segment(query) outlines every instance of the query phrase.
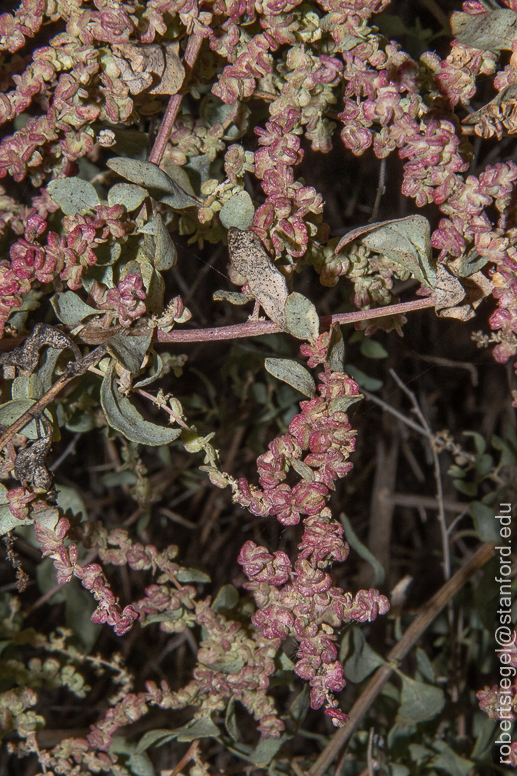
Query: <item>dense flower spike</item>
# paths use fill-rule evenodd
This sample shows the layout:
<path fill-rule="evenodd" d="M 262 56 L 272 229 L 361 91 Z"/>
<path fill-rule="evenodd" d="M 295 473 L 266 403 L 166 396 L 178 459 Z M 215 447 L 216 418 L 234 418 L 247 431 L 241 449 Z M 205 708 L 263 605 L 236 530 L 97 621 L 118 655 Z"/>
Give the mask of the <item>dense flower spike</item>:
<path fill-rule="evenodd" d="M 189 236 L 190 242 L 221 243 L 230 220 L 252 229 L 289 280 L 306 263 L 313 264 L 326 287 L 348 280 L 352 305 L 364 310 L 392 303 L 394 280 L 408 280 L 412 271 L 387 251 L 376 253 L 356 239 L 337 255 L 323 216 L 325 203 L 310 181 L 296 176 L 309 153 L 329 153 L 338 139 L 348 155 L 374 154 L 381 161 L 396 151 L 402 163 L 401 192 L 420 208 L 433 204 L 439 211 L 428 252 L 433 274 L 441 270 L 462 281 L 481 271 L 497 305 L 489 317 L 495 359 L 501 364 L 517 354 L 517 164 L 510 160 L 471 170 L 474 153 L 466 135 L 497 139 L 517 133 L 517 44 L 499 72 L 499 45 L 486 52 L 455 39 L 445 60 L 432 51 L 415 60 L 379 31 L 371 18 L 387 9 L 390 0 L 40 0 L 24 0 L 0 16 L 0 179 L 0 233 L 5 249 L 0 262 L 0 333 L 25 340 L 30 325 L 47 320 L 59 307 L 57 340 L 107 346 L 93 368 L 103 385 L 84 398 L 57 397 L 57 424 L 82 434 L 85 427 L 66 414 L 89 404 L 91 427 L 104 424 L 111 401 L 116 418 L 111 430 L 143 443 L 151 426 L 127 398 L 147 385 L 163 369 L 181 372 L 182 358 L 153 352 L 150 341 L 191 317 L 178 295 L 166 305 L 163 272 L 172 268 L 178 256 L 169 231 Z M 348 557 L 343 528 L 328 507 L 338 480 L 349 473 L 356 439 L 346 411 L 360 393 L 356 382 L 327 363 L 331 331 L 313 337 L 299 349 L 311 368 L 321 367 L 316 390 L 257 460 L 258 485 L 219 472 L 216 451 L 185 419 L 179 400 L 159 392 L 156 402 L 176 424 L 186 451 L 205 452 L 204 470 L 218 486 L 232 485 L 234 501 L 256 516 L 274 518 L 298 537 L 296 557 L 246 540 L 237 559 L 256 607 L 231 586 L 238 603 L 227 608 L 199 595 L 200 572 L 179 565 L 175 544 L 160 550 L 148 541 L 144 522 L 137 524 L 141 541 L 133 541 L 128 530 L 63 516 L 54 499 L 20 477 L 20 487 L 4 487 L 3 520 L 18 527 L 31 523 L 43 557 L 52 560 L 60 586 L 76 579 L 95 599 L 94 623 L 108 625 L 121 637 L 137 624 L 157 626 L 163 634 L 181 634 L 199 644 L 191 681 L 179 689 L 150 682 L 137 694 L 127 685 L 84 738 L 69 738 L 50 751 L 40 750 L 35 731 L 45 720 L 33 710 L 42 680 L 84 695 L 84 680 L 54 660 L 10 661 L 10 669 L 27 683 L 0 694 L 0 727 L 24 739 L 18 753 L 36 753 L 44 772 L 73 775 L 81 771 L 125 774 L 134 757 L 129 747 L 120 762 L 113 739 L 119 729 L 143 717 L 152 705 L 167 711 L 194 708 L 194 722 L 214 728 L 226 711 L 229 734 L 235 700 L 254 718 L 262 738 L 283 739 L 285 724 L 269 692 L 283 641 L 295 642 L 294 672 L 310 686 L 310 704 L 339 726 L 348 720 L 335 697 L 346 685 L 339 654 L 340 629 L 349 622 L 369 623 L 388 611 L 389 601 L 374 588 L 351 593 L 339 588 L 330 568 Z M 23 363 L 4 363 L 11 399 L 33 403 L 65 368 L 57 346 L 39 373 L 27 374 Z M 495 686 L 478 692 L 479 706 L 492 719 L 517 719 L 517 684 L 504 691 Z M 111 586 L 107 565 L 147 574 L 139 599 L 123 606 Z M 126 176 L 143 186 L 112 186 L 116 167 L 103 168 L 112 153 L 159 161 Z M 153 501 L 138 453 L 127 453 L 125 472 L 138 479 L 131 492 L 149 518 Z M 14 475 L 19 446 L 29 460 L 33 442 L 22 430 L 10 441 L 0 468 L 4 480 Z M 492 82 L 498 95 L 479 111 L 470 105 L 482 81 Z M 59 206 L 50 193 L 71 177 L 82 192 Z M 463 13 L 490 23 L 491 3 L 465 0 Z M 402 315 L 356 324 L 372 334 L 376 326 L 401 332 Z M 181 85 L 161 91 L 177 56 L 187 74 Z M 166 116 L 157 126 L 165 153 L 151 149 L 155 118 Z M 168 457 L 167 427 L 152 444 Z M 161 71 L 146 67 L 151 57 L 168 59 Z M 27 643 L 51 651 L 50 641 L 29 637 Z M 500 6 L 517 13 L 517 0 L 500 0 Z M 440 289 L 436 282 L 417 293 L 430 295 Z M 133 388 L 132 377 L 148 367 L 149 371 Z M 510 762 L 517 766 L 517 745 L 510 746 Z M 198 761 L 190 776 L 206 776 Z M 90 561 L 80 561 L 82 549 L 93 552 Z M 231 209 L 240 198 L 248 210 Z M 33 38 L 45 44 L 28 51 Z M 517 667 L 515 644 L 510 667 Z"/>

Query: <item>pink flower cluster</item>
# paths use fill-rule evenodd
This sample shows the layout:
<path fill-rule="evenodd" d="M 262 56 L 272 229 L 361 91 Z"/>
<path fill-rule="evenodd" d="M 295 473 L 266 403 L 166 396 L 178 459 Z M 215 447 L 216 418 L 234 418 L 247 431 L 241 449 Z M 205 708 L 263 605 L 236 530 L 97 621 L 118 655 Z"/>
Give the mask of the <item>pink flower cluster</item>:
<path fill-rule="evenodd" d="M 56 577 L 58 584 L 64 584 L 70 581 L 73 576 L 77 577 L 85 588 L 93 593 L 98 605 L 91 618 L 94 623 L 106 623 L 112 627 L 117 635 L 122 635 L 128 631 L 139 616 L 138 611 L 131 605 L 121 608 L 108 583 L 100 565 L 94 563 L 83 567 L 77 563 L 78 555 L 78 549 L 76 544 L 72 543 L 65 545 L 65 537 L 71 525 L 66 518 L 60 518 L 53 530 L 38 522 L 37 507 L 48 508 L 43 504 L 38 504 L 33 511 L 35 537 L 40 544 L 43 557 L 52 557 L 57 573 Z"/>
<path fill-rule="evenodd" d="M 100 310 L 113 310 L 118 317 L 120 324 L 125 326 L 130 324 L 146 312 L 146 306 L 144 301 L 146 296 L 141 275 L 137 274 L 128 274 L 124 279 L 119 282 L 116 288 L 112 288 L 107 291 L 104 301 L 97 305 Z"/>
<path fill-rule="evenodd" d="M 242 479 L 234 487 L 234 499 L 253 514 L 265 516 L 274 515 L 283 525 L 296 525 L 304 514 L 304 531 L 294 567 L 284 552 L 271 553 L 251 541 L 245 543 L 238 558 L 249 581 L 244 587 L 253 592 L 258 609 L 251 619 L 264 638 L 282 641 L 291 636 L 299 641 L 295 672 L 311 685 L 311 707 L 317 709 L 323 706 L 335 725 L 343 725 L 347 718 L 332 695 L 345 687 L 342 667 L 337 658 L 335 629 L 348 620 L 370 621 L 389 610 L 389 601 L 376 590 L 360 591 L 355 597 L 334 586 L 332 576 L 322 570 L 334 562 L 345 561 L 349 547 L 342 541 L 343 527 L 332 518 L 330 510 L 325 506 L 336 479 L 345 476 L 352 466 L 347 460 L 354 447 L 354 435 L 345 412 L 339 409 L 340 401 L 358 394 L 358 385 L 342 372 L 331 372 L 325 361 L 329 337 L 327 332 L 314 343 L 301 345 L 302 354 L 309 358 L 309 366 L 324 365 L 324 372 L 320 375 L 319 396 L 300 403 L 301 411 L 291 422 L 288 433 L 270 442 L 268 451 L 257 459 L 261 491 Z M 301 481 L 290 487 L 285 481 L 290 466 L 303 476 Z M 303 459 L 303 451 L 309 452 Z"/>
<path fill-rule="evenodd" d="M 348 546 L 342 541 L 343 527 L 332 518 L 329 508 L 323 508 L 319 513 L 304 520 L 305 530 L 298 548 L 299 553 L 293 569 L 288 556 L 279 550 L 272 555 L 264 548 L 251 541 L 245 542 L 238 559 L 249 580 L 243 587 L 253 592 L 258 610 L 252 617 L 252 622 L 265 638 L 283 641 L 288 637 L 295 637 L 299 643 L 295 671 L 301 678 L 309 682 L 311 689 L 311 708 L 318 709 L 325 705 L 327 715 L 331 717 L 335 725 L 344 724 L 348 718 L 338 707 L 338 703 L 333 696 L 333 692 L 340 692 L 346 684 L 336 645 L 337 638 L 332 631 L 343 623 L 353 620 L 360 622 L 372 621 L 389 610 L 389 601 L 375 589 L 360 591 L 355 597 L 334 586 L 332 576 L 322 570 L 331 563 L 344 561 L 348 554 Z"/>
<path fill-rule="evenodd" d="M 21 294 L 29 291 L 34 281 L 50 283 L 57 277 L 66 282 L 69 288 L 76 290 L 82 287 L 81 276 L 84 269 L 95 264 L 97 260 L 95 249 L 100 244 L 122 239 L 134 229 L 134 223 L 127 219 L 123 205 L 116 205 L 112 207 L 98 206 L 92 216 L 73 215 L 63 218 L 64 234 L 60 236 L 52 231 L 48 233 L 46 245 L 41 245 L 39 239 L 48 226 L 44 218 L 32 210 L 26 221 L 24 236 L 13 243 L 10 249 L 10 262 L 4 260 L 0 262 L 0 336 L 12 308 L 21 306 Z M 129 280 L 120 282 L 120 289 L 114 289 L 113 303 L 126 323 L 142 315 L 145 310 L 142 282 L 131 276 Z"/>
<path fill-rule="evenodd" d="M 289 433 L 275 439 L 269 445 L 269 450 L 257 459 L 261 490 L 249 484 L 245 477 L 239 480 L 234 493 L 235 500 L 255 515 L 268 516 L 274 515 L 284 525 L 294 525 L 298 523 L 301 515 L 313 515 L 319 513 L 326 503 L 334 486 L 335 480 L 346 475 L 353 466 L 347 460 L 355 445 L 354 435 L 345 412 L 334 408 L 336 399 L 359 394 L 358 385 L 343 372 L 332 372 L 327 368 L 320 376 L 319 395 L 308 401 L 300 402 L 301 412 L 290 422 Z M 284 482 L 290 467 L 303 474 L 302 480 L 293 487 Z M 309 451 L 303 459 L 303 451 Z M 298 460 L 302 465 L 297 467 Z"/>

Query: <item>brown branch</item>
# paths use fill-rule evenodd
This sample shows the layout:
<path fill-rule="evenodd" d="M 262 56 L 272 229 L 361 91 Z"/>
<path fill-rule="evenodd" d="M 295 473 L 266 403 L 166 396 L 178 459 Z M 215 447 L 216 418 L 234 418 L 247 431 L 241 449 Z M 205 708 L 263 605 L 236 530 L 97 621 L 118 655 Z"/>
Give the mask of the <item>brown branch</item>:
<path fill-rule="evenodd" d="M 148 161 L 154 164 L 159 165 L 162 159 L 165 148 L 171 134 L 186 86 L 190 78 L 191 72 L 197 58 L 203 38 L 195 33 L 190 36 L 185 52 L 183 62 L 185 66 L 185 76 L 181 90 L 178 93 L 171 96 L 164 115 L 156 138 L 149 156 Z"/>
<path fill-rule="evenodd" d="M 13 436 L 26 426 L 31 421 L 38 417 L 44 409 L 59 393 L 68 382 L 87 371 L 89 367 L 95 365 L 106 354 L 106 345 L 101 345 L 80 360 L 73 363 L 51 387 L 48 391 L 44 394 L 4 432 L 0 438 L 0 452 L 6 446 Z"/>
<path fill-rule="evenodd" d="M 441 587 L 428 603 L 423 606 L 400 640 L 390 652 L 384 665 L 378 668 L 365 689 L 352 708 L 347 724 L 338 730 L 308 772 L 308 776 L 322 776 L 333 760 L 351 737 L 388 679 L 421 635 L 435 618 L 474 573 L 483 567 L 488 560 L 495 554 L 495 542 L 488 542 L 483 544 L 467 563 L 449 580 Z"/>
<path fill-rule="evenodd" d="M 281 332 L 282 330 L 278 325 L 271 321 L 252 321 L 245 323 L 204 329 L 182 330 L 174 330 L 170 332 L 157 331 L 156 340 L 161 343 L 172 342 L 193 342 L 227 340 Z M 389 316 L 436 306 L 433 297 L 427 297 L 409 302 L 368 310 L 363 310 L 347 313 L 320 317 L 320 326 L 322 330 L 326 330 L 334 323 L 346 324 L 362 320 L 367 320 Z"/>

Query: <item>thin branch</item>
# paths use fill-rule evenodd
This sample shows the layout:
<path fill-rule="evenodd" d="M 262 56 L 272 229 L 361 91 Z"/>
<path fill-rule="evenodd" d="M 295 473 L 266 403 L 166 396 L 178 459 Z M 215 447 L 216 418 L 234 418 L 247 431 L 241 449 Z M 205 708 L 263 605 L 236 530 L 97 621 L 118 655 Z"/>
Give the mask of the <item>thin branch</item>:
<path fill-rule="evenodd" d="M 348 723 L 337 731 L 309 771 L 309 776 L 322 776 L 343 747 L 351 737 L 392 673 L 397 667 L 429 625 L 475 572 L 482 568 L 495 553 L 495 542 L 488 542 L 483 544 L 465 565 L 449 580 L 437 592 L 421 609 L 400 640 L 387 656 L 387 662 L 376 671 L 367 686 L 350 711 Z"/>
<path fill-rule="evenodd" d="M 383 400 L 366 390 L 362 389 L 363 395 L 369 400 L 376 404 L 413 429 L 424 436 L 432 439 L 432 435 L 427 432 L 427 430 L 411 419 L 406 416 Z"/>
<path fill-rule="evenodd" d="M 433 458 L 438 506 L 438 518 L 441 530 L 442 538 L 442 544 L 444 576 L 447 581 L 450 577 L 451 571 L 449 536 L 445 514 L 443 487 L 438 453 L 435 444 L 431 441 L 431 449 Z M 395 372 L 391 368 L 390 373 L 400 387 L 406 394 L 409 398 L 422 425 L 430 439 L 433 440 L 433 436 L 430 428 L 422 412 L 414 394 L 402 381 Z"/>
<path fill-rule="evenodd" d="M 60 392 L 71 380 L 87 371 L 93 365 L 100 361 L 107 351 L 105 345 L 101 345 L 83 358 L 73 363 L 49 389 L 24 413 L 4 432 L 0 438 L 0 450 L 3 450 L 13 436 L 26 426 L 31 421 L 38 417 L 44 409 Z"/>
<path fill-rule="evenodd" d="M 182 99 L 185 88 L 198 55 L 203 39 L 198 34 L 194 33 L 189 38 L 185 52 L 183 61 L 186 71 L 184 80 L 181 91 L 171 96 L 164 115 L 156 138 L 149 156 L 148 161 L 154 164 L 159 165 L 162 159 L 165 148 L 171 134 Z"/>
<path fill-rule="evenodd" d="M 175 330 L 168 332 L 157 331 L 155 339 L 159 342 L 194 342 L 227 340 L 281 332 L 282 330 L 278 325 L 271 321 L 255 321 L 251 320 L 245 323 L 204 329 L 182 330 Z M 435 300 L 429 297 L 404 303 L 378 308 L 320 317 L 320 328 L 325 331 L 334 323 L 346 324 L 362 320 L 367 320 L 399 314 L 435 306 Z"/>

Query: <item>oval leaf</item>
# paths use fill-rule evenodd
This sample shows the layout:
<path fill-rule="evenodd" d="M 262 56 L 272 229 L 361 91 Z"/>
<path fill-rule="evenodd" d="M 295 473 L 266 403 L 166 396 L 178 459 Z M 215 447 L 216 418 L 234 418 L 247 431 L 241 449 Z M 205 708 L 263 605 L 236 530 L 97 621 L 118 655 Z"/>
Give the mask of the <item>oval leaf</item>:
<path fill-rule="evenodd" d="M 485 13 L 472 15 L 461 12 L 453 13 L 450 20 L 452 34 L 461 44 L 482 50 L 489 50 L 495 52 L 506 49 L 511 50 L 513 41 L 517 39 L 517 14 L 513 10 L 501 8 L 497 9 L 491 9 Z"/>
<path fill-rule="evenodd" d="M 287 297 L 285 305 L 285 312 L 288 330 L 294 336 L 301 339 L 313 341 L 318 337 L 319 331 L 319 317 L 315 307 L 311 301 L 301 294 L 294 292 Z"/>
<path fill-rule="evenodd" d="M 131 212 L 140 206 L 148 195 L 145 189 L 139 186 L 125 183 L 119 183 L 110 188 L 108 192 L 108 203 L 110 207 L 121 203 L 125 208 L 127 212 Z"/>
<path fill-rule="evenodd" d="M 156 165 L 149 162 L 144 162 L 120 157 L 116 157 L 107 161 L 107 166 L 124 178 L 147 189 L 152 188 L 156 190 L 160 190 L 162 193 L 175 194 L 179 187 L 169 176 Z"/>
<path fill-rule="evenodd" d="M 101 402 L 107 421 L 110 426 L 124 435 L 130 441 L 151 446 L 157 446 L 169 444 L 180 435 L 180 429 L 162 427 L 146 421 L 137 411 L 127 398 L 118 392 L 115 382 L 115 362 L 111 361 L 101 386 Z"/>
<path fill-rule="evenodd" d="M 145 334 L 137 336 L 130 336 L 125 332 L 121 332 L 115 335 L 108 340 L 107 345 L 108 352 L 126 369 L 133 374 L 137 373 L 140 369 L 152 339 L 152 333 L 149 329 Z"/>
<path fill-rule="evenodd" d="M 232 196 L 223 206 L 219 214 L 221 222 L 225 228 L 235 227 L 242 230 L 247 230 L 252 222 L 255 211 L 250 195 L 245 191 L 240 191 Z"/>
<path fill-rule="evenodd" d="M 210 577 L 202 571 L 192 568 L 183 568 L 178 571 L 176 575 L 176 579 L 180 582 L 185 584 L 188 583 L 207 583 L 211 581 Z"/>
<path fill-rule="evenodd" d="M 365 337 L 361 342 L 360 350 L 362 354 L 368 358 L 375 359 L 382 359 L 388 357 L 388 353 L 381 343 L 378 342 L 367 337 Z"/>
<path fill-rule="evenodd" d="M 299 363 L 289 359 L 266 358 L 265 363 L 265 367 L 267 371 L 275 377 L 285 382 L 298 390 L 307 397 L 312 398 L 316 391 L 316 385 L 310 373 Z"/>
<path fill-rule="evenodd" d="M 401 704 L 399 708 L 396 720 L 396 724 L 400 726 L 412 725 L 435 717 L 443 708 L 445 704 L 445 697 L 442 689 L 431 685 L 413 680 L 403 674 L 400 674 L 402 681 Z"/>
<path fill-rule="evenodd" d="M 56 293 L 51 299 L 52 306 L 59 320 L 66 325 L 74 327 L 85 318 L 99 313 L 99 311 L 91 307 L 81 300 L 79 296 L 72 291 Z"/>
<path fill-rule="evenodd" d="M 97 193 L 92 184 L 77 177 L 71 177 L 69 178 L 59 178 L 49 182 L 47 186 L 47 191 L 51 197 L 66 215 L 71 215 L 91 209 L 101 204 Z"/>
<path fill-rule="evenodd" d="M 167 270 L 176 264 L 177 258 L 177 252 L 176 247 L 159 213 L 156 217 L 156 252 L 154 262 L 155 269 L 159 271 Z"/>
<path fill-rule="evenodd" d="M 344 247 L 355 240 L 359 240 L 371 250 L 384 256 L 390 261 L 402 266 L 421 282 L 429 287 L 434 288 L 436 277 L 436 272 L 432 263 L 432 254 L 430 240 L 430 226 L 428 221 L 425 217 L 418 215 L 397 219 L 393 219 L 363 226 L 348 232 L 339 242 L 335 250 L 336 255 Z"/>
<path fill-rule="evenodd" d="M 0 407 L 0 426 L 8 427 L 12 425 L 15 421 L 35 404 L 35 400 L 25 398 L 11 400 L 7 402 Z M 36 421 L 32 420 L 18 432 L 30 439 L 34 440 L 39 438 Z M 52 423 L 52 417 L 47 408 L 44 412 L 46 418 Z"/>

